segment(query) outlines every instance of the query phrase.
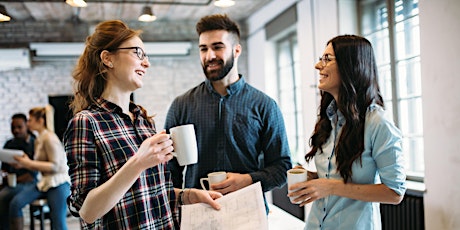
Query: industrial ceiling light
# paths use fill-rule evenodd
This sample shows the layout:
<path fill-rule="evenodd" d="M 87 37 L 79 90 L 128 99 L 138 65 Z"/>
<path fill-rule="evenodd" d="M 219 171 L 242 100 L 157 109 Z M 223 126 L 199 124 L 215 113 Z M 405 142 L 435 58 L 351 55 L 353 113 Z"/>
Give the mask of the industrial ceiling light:
<path fill-rule="evenodd" d="M 66 0 L 66 3 L 71 6 L 74 7 L 87 7 L 87 3 L 83 0 Z"/>
<path fill-rule="evenodd" d="M 158 18 L 153 14 L 152 8 L 148 6 L 144 6 L 141 14 L 138 18 L 138 20 L 144 22 L 149 22 L 154 21 Z"/>
<path fill-rule="evenodd" d="M 216 0 L 214 3 L 215 6 L 221 7 L 225 8 L 223 7 L 229 7 L 234 5 L 235 3 L 235 1 L 233 0 Z"/>
<path fill-rule="evenodd" d="M 9 14 L 8 14 L 4 5 L 0 5 L 0 22 L 6 22 L 11 20 L 11 18 Z"/>

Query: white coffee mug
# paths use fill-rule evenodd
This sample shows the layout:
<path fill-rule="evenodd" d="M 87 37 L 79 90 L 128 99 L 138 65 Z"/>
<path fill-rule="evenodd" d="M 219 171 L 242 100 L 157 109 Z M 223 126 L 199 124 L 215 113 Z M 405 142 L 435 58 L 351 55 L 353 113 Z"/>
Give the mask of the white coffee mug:
<path fill-rule="evenodd" d="M 8 182 L 8 186 L 10 187 L 14 187 L 12 188 L 16 187 L 17 181 L 17 177 L 15 173 L 8 173 L 7 178 Z"/>
<path fill-rule="evenodd" d="M 219 183 L 227 179 L 227 176 L 225 171 L 218 171 L 220 172 L 215 172 L 207 174 L 208 177 L 206 178 L 202 178 L 200 179 L 200 183 L 201 185 L 204 190 L 207 190 L 206 187 L 203 182 L 206 181 L 208 181 L 209 186 L 209 190 L 211 190 L 210 186 L 213 184 Z"/>
<path fill-rule="evenodd" d="M 173 142 L 174 151 L 172 154 L 177 158 L 179 165 L 183 166 L 197 163 L 198 159 L 198 154 L 196 138 L 195 132 L 193 124 L 186 124 L 188 125 L 183 125 L 171 128 L 170 129 L 170 135 Z"/>
<path fill-rule="evenodd" d="M 288 188 L 292 185 L 296 184 L 297 183 L 307 181 L 307 170 L 302 168 L 295 168 L 287 171 L 287 184 Z M 298 197 L 289 197 L 291 202 L 291 203 L 295 203 L 294 200 Z M 289 193 L 296 191 L 297 190 L 288 190 Z"/>

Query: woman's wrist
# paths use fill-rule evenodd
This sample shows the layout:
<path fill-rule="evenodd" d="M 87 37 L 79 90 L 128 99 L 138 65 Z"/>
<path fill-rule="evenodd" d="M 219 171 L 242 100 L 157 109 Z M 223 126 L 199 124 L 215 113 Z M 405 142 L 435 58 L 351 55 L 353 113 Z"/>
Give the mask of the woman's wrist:
<path fill-rule="evenodd" d="M 184 195 L 185 187 L 183 190 L 182 188 L 178 195 L 178 201 L 179 205 L 184 205 Z"/>
<path fill-rule="evenodd" d="M 193 203 L 191 201 L 190 195 L 191 197 L 192 188 L 184 188 L 179 192 L 178 199 L 179 205 L 185 205 Z"/>
<path fill-rule="evenodd" d="M 185 202 L 188 204 L 192 204 L 190 197 L 192 190 L 192 188 L 191 188 L 187 190 L 185 196 Z"/>

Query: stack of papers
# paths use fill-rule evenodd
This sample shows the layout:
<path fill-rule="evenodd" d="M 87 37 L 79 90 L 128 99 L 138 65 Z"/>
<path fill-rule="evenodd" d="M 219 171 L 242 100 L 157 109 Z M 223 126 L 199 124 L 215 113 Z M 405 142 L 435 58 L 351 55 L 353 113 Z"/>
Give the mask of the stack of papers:
<path fill-rule="evenodd" d="M 206 204 L 201 203 L 182 206 L 181 223 L 181 230 L 264 230 L 268 230 L 268 223 L 260 181 L 251 185 L 234 192 L 228 194 L 216 200 L 221 206 L 221 210 L 216 210 Z"/>

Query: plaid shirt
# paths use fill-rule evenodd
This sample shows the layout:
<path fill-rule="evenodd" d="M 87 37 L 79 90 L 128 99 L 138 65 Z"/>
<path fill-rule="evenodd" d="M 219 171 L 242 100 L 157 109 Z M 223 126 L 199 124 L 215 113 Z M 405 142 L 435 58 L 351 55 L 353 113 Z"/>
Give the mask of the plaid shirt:
<path fill-rule="evenodd" d="M 137 151 L 143 141 L 156 133 L 154 124 L 141 116 L 142 114 L 140 107 L 131 102 L 130 109 L 135 118 L 133 123 L 128 115 L 122 113 L 122 108 L 104 99 L 99 99 L 97 104 L 93 105 L 87 110 L 81 111 L 72 118 L 64 135 L 64 144 L 68 159 L 69 173 L 72 181 L 70 203 L 76 210 L 80 209 L 89 191 L 109 180 Z M 144 171 L 132 186 L 114 207 L 106 214 L 92 224 L 82 222 L 83 229 L 178 229 L 177 216 L 175 208 L 175 197 L 170 172 L 166 170 L 166 165 L 161 164 Z"/>

